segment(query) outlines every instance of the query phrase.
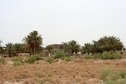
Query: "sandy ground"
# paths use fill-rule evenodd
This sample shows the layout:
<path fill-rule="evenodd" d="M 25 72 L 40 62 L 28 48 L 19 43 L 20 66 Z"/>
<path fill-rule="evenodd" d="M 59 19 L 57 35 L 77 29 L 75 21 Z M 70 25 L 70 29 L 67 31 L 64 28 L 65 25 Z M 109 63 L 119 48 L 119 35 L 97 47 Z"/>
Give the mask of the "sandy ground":
<path fill-rule="evenodd" d="M 69 62 L 65 62 L 63 61 L 57 62 L 50 64 L 44 61 L 39 61 L 38 63 L 30 64 L 26 64 L 19 66 L 14 67 L 12 64 L 4 64 L 6 65 L 0 64 L 0 84 L 102 84 L 102 80 L 100 80 L 100 75 L 99 73 L 101 69 L 107 68 L 111 68 L 114 70 L 120 70 L 118 69 L 125 70 L 126 72 L 126 61 L 125 59 L 119 60 L 92 60 L 80 59 L 76 59 L 76 60 Z"/>

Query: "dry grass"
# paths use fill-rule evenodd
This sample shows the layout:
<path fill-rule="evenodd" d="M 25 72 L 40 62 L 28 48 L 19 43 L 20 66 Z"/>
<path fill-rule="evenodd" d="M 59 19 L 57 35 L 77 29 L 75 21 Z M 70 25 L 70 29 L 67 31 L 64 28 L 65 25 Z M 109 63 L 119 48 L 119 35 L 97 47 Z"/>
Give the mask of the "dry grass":
<path fill-rule="evenodd" d="M 9 64 L 4 64 L 6 65 L 0 64 L 1 69 L 0 70 L 0 84 L 2 84 L 7 81 L 12 82 L 14 84 L 14 82 L 21 82 L 18 84 L 99 84 L 101 83 L 100 76 L 100 70 L 106 67 L 110 67 L 114 70 L 118 70 L 122 69 L 122 70 L 126 71 L 126 62 L 125 60 L 121 61 L 123 60 L 89 60 L 81 59 L 77 59 L 70 62 L 62 61 L 64 62 L 57 62 L 51 63 L 51 64 L 47 62 L 47 64 L 44 60 L 37 62 L 39 63 L 29 64 L 24 64 L 20 66 L 15 67 Z"/>

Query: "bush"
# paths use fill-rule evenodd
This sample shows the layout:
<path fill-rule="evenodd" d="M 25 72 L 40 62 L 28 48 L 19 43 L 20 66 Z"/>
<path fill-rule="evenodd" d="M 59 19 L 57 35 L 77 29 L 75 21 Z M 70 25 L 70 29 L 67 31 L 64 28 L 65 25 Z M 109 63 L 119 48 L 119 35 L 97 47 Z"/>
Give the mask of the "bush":
<path fill-rule="evenodd" d="M 19 66 L 24 63 L 22 58 L 16 57 L 12 59 L 14 67 L 15 66 Z"/>
<path fill-rule="evenodd" d="M 72 59 L 70 56 L 62 51 L 57 51 L 54 56 L 54 59 L 61 59 L 67 61 L 71 61 Z"/>
<path fill-rule="evenodd" d="M 102 59 L 106 59 L 104 60 L 111 59 L 117 59 L 122 58 L 120 57 L 122 56 L 117 53 L 113 51 L 109 51 L 111 52 L 103 52 L 101 58 Z"/>
<path fill-rule="evenodd" d="M 54 59 L 59 59 L 59 58 L 63 59 L 64 57 L 68 57 L 68 55 L 62 51 L 57 51 L 54 56 Z"/>
<path fill-rule="evenodd" d="M 18 61 L 14 61 L 16 62 L 13 62 L 13 66 L 20 66 L 22 63 Z"/>
<path fill-rule="evenodd" d="M 104 84 L 126 84 L 126 74 L 123 70 L 115 71 L 111 70 L 113 69 L 103 69 L 102 71 L 101 69 L 100 78 L 103 80 Z"/>
<path fill-rule="evenodd" d="M 85 59 L 98 59 L 102 56 L 101 55 L 100 53 L 94 54 L 93 54 L 89 53 L 91 54 L 86 54 L 85 57 Z"/>
<path fill-rule="evenodd" d="M 73 59 L 69 56 L 65 57 L 63 57 L 62 60 L 64 60 L 68 62 L 72 60 Z"/>
<path fill-rule="evenodd" d="M 26 61 L 26 63 L 32 64 L 36 61 L 39 60 L 43 60 L 40 56 L 36 55 L 33 55 L 29 57 Z"/>
<path fill-rule="evenodd" d="M 105 59 L 103 60 L 112 59 L 110 60 L 115 59 L 120 59 L 121 57 L 122 56 L 118 53 L 113 51 L 108 52 L 106 51 L 102 53 L 90 54 L 85 54 L 85 59 Z"/>
<path fill-rule="evenodd" d="M 54 62 L 55 59 L 51 57 L 50 57 L 46 60 L 45 61 L 50 63 L 50 64 Z"/>
<path fill-rule="evenodd" d="M 108 68 L 104 69 L 102 69 L 100 73 L 100 77 L 102 80 L 106 80 L 107 76 L 111 74 L 112 72 L 112 70 Z"/>
<path fill-rule="evenodd" d="M 3 59 L 5 58 L 0 58 L 0 64 L 5 64 L 7 62 Z"/>
<path fill-rule="evenodd" d="M 14 62 L 17 61 L 23 63 L 23 59 L 18 57 L 16 57 L 12 58 L 13 63 Z"/>

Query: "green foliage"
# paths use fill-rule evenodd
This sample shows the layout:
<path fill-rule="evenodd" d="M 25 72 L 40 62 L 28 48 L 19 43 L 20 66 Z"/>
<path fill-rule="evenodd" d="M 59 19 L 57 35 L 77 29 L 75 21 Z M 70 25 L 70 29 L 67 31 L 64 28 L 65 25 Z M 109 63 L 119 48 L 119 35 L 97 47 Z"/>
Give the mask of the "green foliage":
<path fill-rule="evenodd" d="M 14 48 L 12 43 L 8 43 L 7 45 L 6 43 L 6 49 L 5 49 L 7 54 L 8 54 L 9 57 L 11 57 L 15 55 Z"/>
<path fill-rule="evenodd" d="M 111 74 L 112 74 L 112 70 L 108 68 L 104 68 L 106 69 L 102 69 L 100 73 L 100 77 L 102 80 L 106 80 L 107 77 Z"/>
<path fill-rule="evenodd" d="M 121 58 L 121 55 L 115 52 L 111 51 L 109 52 L 103 52 L 101 56 L 101 59 L 106 59 L 104 60 L 111 59 L 117 59 Z"/>
<path fill-rule="evenodd" d="M 11 59 L 13 60 L 11 61 L 19 61 L 19 62 L 23 63 L 23 59 L 19 57 L 15 57 Z"/>
<path fill-rule="evenodd" d="M 64 53 L 66 52 L 61 51 L 57 51 L 54 56 L 54 59 L 61 59 L 68 62 L 72 60 L 72 57 L 68 54 Z"/>
<path fill-rule="evenodd" d="M 44 61 L 51 63 L 50 64 L 54 62 L 55 59 L 53 57 L 49 57 L 49 58 Z"/>
<path fill-rule="evenodd" d="M 72 41 L 67 42 L 69 43 L 63 43 L 63 46 L 64 52 L 68 53 L 72 55 L 75 53 L 79 52 L 80 48 L 80 46 L 76 41 L 72 40 Z"/>
<path fill-rule="evenodd" d="M 69 56 L 67 54 L 62 51 L 57 51 L 54 56 L 54 59 L 60 59 L 58 58 L 64 59 L 62 58 Z"/>
<path fill-rule="evenodd" d="M 109 51 L 109 52 L 106 51 L 102 53 L 97 53 L 91 54 L 93 53 L 85 54 L 85 59 L 101 59 L 106 60 L 110 59 L 111 60 L 116 59 L 120 59 L 121 57 L 122 56 L 118 53 L 113 51 Z"/>
<path fill-rule="evenodd" d="M 23 52 L 27 52 L 26 49 L 26 45 L 24 44 L 19 43 L 11 44 L 13 43 L 8 43 L 7 45 L 6 43 L 5 52 L 4 53 L 8 54 L 9 57 L 15 56 L 19 55 L 17 54 Z M 4 50 L 3 49 L 3 51 L 4 51 Z"/>
<path fill-rule="evenodd" d="M 4 48 L 0 46 L 0 55 L 3 55 L 4 53 Z"/>
<path fill-rule="evenodd" d="M 30 32 L 28 36 L 27 34 L 27 36 L 24 40 L 28 48 L 28 51 L 32 54 L 36 54 L 40 48 L 40 46 L 42 43 L 42 39 L 41 35 L 38 35 L 40 34 L 36 31 L 32 31 L 34 32 Z"/>
<path fill-rule="evenodd" d="M 123 44 L 120 40 L 120 39 L 113 36 L 109 36 L 109 37 L 106 36 L 101 38 L 97 41 L 93 41 L 93 44 L 88 43 L 84 44 L 83 48 L 82 49 L 82 53 L 96 53 L 100 52 L 101 53 L 105 51 L 112 51 L 121 50 L 123 48 Z"/>
<path fill-rule="evenodd" d="M 92 52 L 93 52 L 94 48 L 93 44 L 88 43 L 84 44 L 84 46 L 82 48 L 82 53 L 88 53 L 88 54 Z"/>
<path fill-rule="evenodd" d="M 5 64 L 7 62 L 3 59 L 5 58 L 0 58 L 0 64 Z"/>
<path fill-rule="evenodd" d="M 72 60 L 73 59 L 69 56 L 65 57 L 64 57 L 61 59 L 68 62 Z"/>
<path fill-rule="evenodd" d="M 22 65 L 22 63 L 18 61 L 14 61 L 13 64 L 13 66 L 18 66 Z"/>
<path fill-rule="evenodd" d="M 13 43 L 13 50 L 16 55 L 19 53 L 24 52 L 26 52 L 25 46 L 26 47 L 24 44 L 19 43 L 15 43 L 14 45 Z"/>
<path fill-rule="evenodd" d="M 18 57 L 14 57 L 12 60 L 13 62 L 13 66 L 19 66 L 23 64 L 24 63 L 23 59 Z"/>
<path fill-rule="evenodd" d="M 112 71 L 114 70 L 108 68 L 106 69 L 101 70 L 100 74 L 100 78 L 103 80 L 104 84 L 126 84 L 126 73 L 122 70 L 116 71 Z"/>
<path fill-rule="evenodd" d="M 36 61 L 41 60 L 43 60 L 42 57 L 41 57 L 37 55 L 33 55 L 29 57 L 26 61 L 26 63 L 32 64 Z"/>
<path fill-rule="evenodd" d="M 85 54 L 85 59 L 100 59 L 102 55 L 101 53 L 95 53 L 97 54 L 88 53 L 90 54 Z"/>
<path fill-rule="evenodd" d="M 54 49 L 55 48 L 51 45 L 47 45 L 46 48 L 49 52 L 50 51 Z"/>

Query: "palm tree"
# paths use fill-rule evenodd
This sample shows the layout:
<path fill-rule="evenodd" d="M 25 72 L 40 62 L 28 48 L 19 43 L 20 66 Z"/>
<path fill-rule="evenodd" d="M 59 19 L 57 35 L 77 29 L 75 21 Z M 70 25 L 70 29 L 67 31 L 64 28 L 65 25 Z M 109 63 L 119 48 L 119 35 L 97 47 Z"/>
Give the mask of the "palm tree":
<path fill-rule="evenodd" d="M 93 49 L 94 49 L 94 45 L 89 43 L 85 43 L 83 47 L 82 48 L 82 53 L 89 53 L 87 54 L 92 53 Z"/>
<path fill-rule="evenodd" d="M 15 54 L 17 55 L 17 54 L 22 52 L 26 49 L 23 48 L 24 44 L 19 43 L 15 43 L 13 46 Z"/>
<path fill-rule="evenodd" d="M 28 48 L 28 50 L 30 53 L 31 54 L 36 54 L 38 49 L 39 49 L 42 44 L 42 39 L 41 35 L 38 35 L 40 34 L 36 31 L 31 32 L 28 36 L 27 34 L 27 36 L 24 40 Z"/>
<path fill-rule="evenodd" d="M 78 45 L 76 41 L 72 40 L 73 41 L 68 42 L 67 46 L 68 45 L 66 48 L 69 50 L 70 54 L 72 54 L 72 55 L 77 53 L 78 51 L 79 53 L 80 47 L 79 43 Z"/>
<path fill-rule="evenodd" d="M 49 52 L 54 49 L 53 45 L 47 45 L 46 48 L 47 51 L 48 49 L 48 53 Z"/>
<path fill-rule="evenodd" d="M 121 50 L 123 47 L 123 45 L 119 38 L 117 38 L 113 36 L 108 36 L 110 37 L 105 36 L 105 37 L 99 39 L 98 42 L 99 49 L 101 49 L 103 51 L 118 50 Z"/>
<path fill-rule="evenodd" d="M 13 54 L 14 56 L 13 45 L 12 43 L 8 43 L 7 45 L 6 43 L 6 49 L 5 47 L 6 55 L 7 53 L 10 58 Z"/>

